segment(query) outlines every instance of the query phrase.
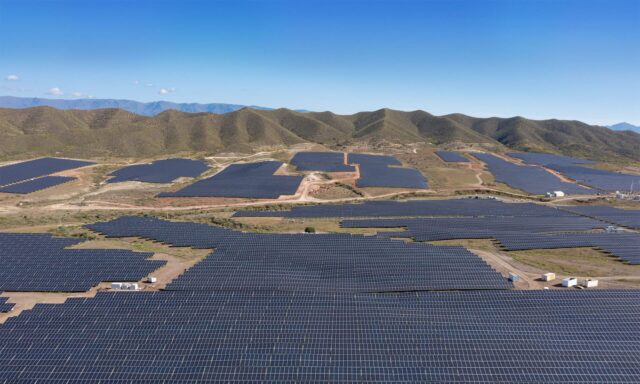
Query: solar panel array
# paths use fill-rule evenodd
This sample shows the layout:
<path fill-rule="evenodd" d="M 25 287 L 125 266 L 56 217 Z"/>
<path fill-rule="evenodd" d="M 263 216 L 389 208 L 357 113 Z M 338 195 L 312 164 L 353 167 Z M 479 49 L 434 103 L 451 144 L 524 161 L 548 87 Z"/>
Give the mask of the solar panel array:
<path fill-rule="evenodd" d="M 284 163 L 277 161 L 265 161 L 256 163 L 234 164 L 229 166 L 214 176 L 199 181 L 175 192 L 167 192 L 157 195 L 161 197 L 226 197 L 249 198 L 264 198 L 274 199 L 284 195 L 294 195 L 303 179 L 301 176 L 273 175 Z"/>
<path fill-rule="evenodd" d="M 566 248 L 589 247 L 599 248 L 631 264 L 640 264 L 640 234 L 636 233 L 600 233 L 566 234 L 544 234 L 508 233 L 496 234 L 495 238 L 501 243 L 504 248 L 510 251 L 537 249 L 553 249 Z"/>
<path fill-rule="evenodd" d="M 530 203 L 505 203 L 498 200 L 488 199 L 452 199 L 448 200 L 421 200 L 399 201 L 384 200 L 378 201 L 370 201 L 354 204 L 330 204 L 303 206 L 295 206 L 287 211 L 237 211 L 233 217 L 277 217 L 300 218 L 345 217 L 391 217 L 414 216 L 458 216 L 473 217 L 496 216 L 574 216 L 571 213 L 546 206 Z"/>
<path fill-rule="evenodd" d="M 91 162 L 58 158 L 42 158 L 23 162 L 0 167 L 0 186 L 4 186 L 31 179 L 63 171 L 91 165 L 96 163 Z"/>
<path fill-rule="evenodd" d="M 0 326 L 0 383 L 222 383 L 239 382 L 298 383 L 321 382 L 350 383 L 563 383 L 640 383 L 640 290 L 612 291 L 563 290 L 559 291 L 501 291 L 408 293 L 393 295 L 294 292 L 180 291 L 99 293 L 95 298 L 72 298 L 59 305 L 39 305 Z"/>
<path fill-rule="evenodd" d="M 522 216 L 520 217 L 493 217 L 471 218 L 431 218 L 395 219 L 344 220 L 341 225 L 346 228 L 389 228 L 406 227 L 406 232 L 392 232 L 393 237 L 409 237 L 421 241 L 432 241 L 462 239 L 474 239 L 495 238 L 506 233 L 521 233 L 525 234 L 560 232 L 577 232 L 590 231 L 594 229 L 602 228 L 606 225 L 599 221 L 584 217 L 540 217 Z"/>
<path fill-rule="evenodd" d="M 554 170 L 579 183 L 603 191 L 628 191 L 633 185 L 640 186 L 640 175 L 613 172 L 582 166 L 582 164 L 593 164 L 594 162 L 587 160 L 577 159 L 569 157 L 542 153 L 509 153 L 510 156 L 524 160 L 527 164 L 538 164 Z"/>
<path fill-rule="evenodd" d="M 448 151 L 436 151 L 436 153 L 443 161 L 448 162 L 469 162 L 469 159 L 456 152 Z"/>
<path fill-rule="evenodd" d="M 213 253 L 170 284 L 168 290 L 300 290 L 388 292 L 395 291 L 470 289 L 508 289 L 512 285 L 482 260 L 462 247 L 438 247 L 426 244 L 409 243 L 370 236 L 343 234 L 258 234 L 238 232 L 196 223 L 178 223 L 148 218 L 125 217 L 109 222 L 87 226 L 110 237 L 131 236 L 146 238 L 178 246 L 190 246 L 198 248 L 216 248 Z"/>
<path fill-rule="evenodd" d="M 484 162 L 497 181 L 504 183 L 514 188 L 519 189 L 532 194 L 543 194 L 553 191 L 562 191 L 568 194 L 594 194 L 596 191 L 568 182 L 564 182 L 556 176 L 541 167 L 518 165 L 505 160 L 490 154 L 480 153 L 475 153 L 472 155 Z"/>
<path fill-rule="evenodd" d="M 433 241 L 463 239 L 496 239 L 508 251 L 539 249 L 590 247 L 598 248 L 632 264 L 640 264 L 640 233 L 606 233 L 601 231 L 608 224 L 595 215 L 591 217 L 580 216 L 576 213 L 556 209 L 539 206 L 526 212 L 518 211 L 529 204 L 503 204 L 517 207 L 516 209 L 491 212 L 491 216 L 475 216 L 470 210 L 465 217 L 374 219 L 343 220 L 341 226 L 347 228 L 405 228 L 401 231 L 390 231 L 379 233 L 381 237 L 413 238 L 418 241 Z"/>
<path fill-rule="evenodd" d="M 398 188 L 407 188 L 424 189 L 428 188 L 427 181 L 425 177 L 417 170 L 412 168 L 401 168 L 401 162 L 392 156 L 362 154 L 348 153 L 348 164 L 359 164 L 360 176 L 356 183 L 357 187 L 375 187 Z"/>
<path fill-rule="evenodd" d="M 196 177 L 209 169 L 207 163 L 199 160 L 173 158 L 171 159 L 158 160 L 148 164 L 139 164 L 128 166 L 112 172 L 109 176 L 114 176 L 107 182 L 112 183 L 127 181 L 136 181 L 152 183 L 169 183 L 181 177 Z"/>
<path fill-rule="evenodd" d="M 11 311 L 14 305 L 15 304 L 7 303 L 7 301 L 8 299 L 4 297 L 0 297 L 0 313 L 5 313 Z"/>
<path fill-rule="evenodd" d="M 5 186 L 0 188 L 0 193 L 26 194 L 42 190 L 76 180 L 74 177 L 52 176 L 46 176 L 42 177 L 17 183 Z"/>
<path fill-rule="evenodd" d="M 355 166 L 345 164 L 345 155 L 341 152 L 299 152 L 291 159 L 290 163 L 296 167 L 300 171 L 310 171 L 333 172 L 355 172 Z"/>
<path fill-rule="evenodd" d="M 621 209 L 608 206 L 563 206 L 561 209 L 574 213 L 590 217 L 610 223 L 636 229 L 640 229 L 640 210 L 625 209 Z"/>
<path fill-rule="evenodd" d="M 0 233 L 0 291 L 14 291 L 69 292 L 86 291 L 103 281 L 138 281 L 167 262 L 159 260 L 146 260 L 153 254 L 117 249 L 65 249 L 65 248 L 83 241 L 78 239 L 52 237 L 48 234 Z"/>

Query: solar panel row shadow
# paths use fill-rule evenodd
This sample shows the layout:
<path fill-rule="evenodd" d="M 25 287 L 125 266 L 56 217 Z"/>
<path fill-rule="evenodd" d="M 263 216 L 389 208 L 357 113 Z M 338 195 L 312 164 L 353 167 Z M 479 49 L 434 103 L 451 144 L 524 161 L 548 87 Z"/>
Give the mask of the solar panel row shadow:
<path fill-rule="evenodd" d="M 152 183 L 169 183 L 181 177 L 197 177 L 209 169 L 207 163 L 199 160 L 173 158 L 171 159 L 158 160 L 148 164 L 138 164 L 125 167 L 111 173 L 112 178 L 107 181 L 110 183 L 114 183 L 126 181 L 136 181 Z"/>
<path fill-rule="evenodd" d="M 448 162 L 469 162 L 469 159 L 456 152 L 446 151 L 436 151 L 436 153 L 443 161 Z"/>
<path fill-rule="evenodd" d="M 76 180 L 74 177 L 52 176 L 45 176 L 39 178 L 8 185 L 0 188 L 0 193 L 26 194 L 42 190 Z"/>
<path fill-rule="evenodd" d="M 395 166 L 402 166 L 401 162 L 392 156 L 348 153 L 348 164 L 359 164 L 360 176 L 356 183 L 357 187 L 375 187 L 398 188 L 426 189 L 428 187 L 426 178 L 417 170 L 412 168 L 401 168 Z"/>
<path fill-rule="evenodd" d="M 111 281 L 139 281 L 167 262 L 160 260 L 146 260 L 153 254 L 117 249 L 64 249 L 83 241 L 78 239 L 59 238 L 46 234 L 0 233 L 0 291 L 59 292 L 71 292 L 86 291 L 102 282 Z"/>
<path fill-rule="evenodd" d="M 294 195 L 303 179 L 301 176 L 273 175 L 284 163 L 277 161 L 265 161 L 263 162 L 231 165 L 212 177 L 201 180 L 176 192 L 167 192 L 157 195 L 161 197 L 224 197 L 276 199 L 282 195 Z"/>
<path fill-rule="evenodd" d="M 57 158 L 42 158 L 23 162 L 0 167 L 0 186 L 3 186 L 63 171 L 96 164 L 92 162 Z"/>
<path fill-rule="evenodd" d="M 328 204 L 308 206 L 294 206 L 290 210 L 276 211 L 253 211 L 249 210 L 236 212 L 233 217 L 279 217 L 302 218 L 345 217 L 434 216 L 484 217 L 495 216 L 575 216 L 574 214 L 561 210 L 533 203 L 505 203 L 498 200 L 488 199 L 451 199 L 449 200 L 425 200 L 393 201 L 387 200 L 350 204 Z"/>
<path fill-rule="evenodd" d="M 562 191 L 568 194 L 592 194 L 598 192 L 579 185 L 563 181 L 553 174 L 543 168 L 536 166 L 530 166 L 518 165 L 505 160 L 490 154 L 480 153 L 475 153 L 472 155 L 484 162 L 497 181 L 504 183 L 514 188 L 519 189 L 532 194 L 543 194 L 554 191 Z"/>
<path fill-rule="evenodd" d="M 617 172 L 613 172 L 584 166 L 586 164 L 594 164 L 594 161 L 580 159 L 564 156 L 541 153 L 509 153 L 510 156 L 521 159 L 528 164 L 532 164 L 543 165 L 566 176 L 567 177 L 580 183 L 602 191 L 627 191 L 634 185 L 640 186 L 640 175 Z"/>
<path fill-rule="evenodd" d="M 355 166 L 345 164 L 345 155 L 341 152 L 297 152 L 290 162 L 293 165 L 300 171 L 340 172 L 355 172 Z"/>
<path fill-rule="evenodd" d="M 111 237 L 130 236 L 146 238 L 178 246 L 190 246 L 198 248 L 216 248 L 213 253 L 170 284 L 166 289 L 173 290 L 247 290 L 303 290 L 388 292 L 393 291 L 487 289 L 511 289 L 511 284 L 482 260 L 462 247 L 439 247 L 369 236 L 342 234 L 260 234 L 231 231 L 196 223 L 182 223 L 146 218 L 124 217 L 110 222 L 93 224 L 87 227 Z"/>
<path fill-rule="evenodd" d="M 306 383 L 310 382 L 359 383 L 640 383 L 640 290 L 556 291 L 534 291 L 425 292 L 390 295 L 324 293 L 320 292 L 184 291 L 98 293 L 95 298 L 74 298 L 57 305 L 40 304 L 0 326 L 0 383 L 227 383 L 231 382 Z"/>

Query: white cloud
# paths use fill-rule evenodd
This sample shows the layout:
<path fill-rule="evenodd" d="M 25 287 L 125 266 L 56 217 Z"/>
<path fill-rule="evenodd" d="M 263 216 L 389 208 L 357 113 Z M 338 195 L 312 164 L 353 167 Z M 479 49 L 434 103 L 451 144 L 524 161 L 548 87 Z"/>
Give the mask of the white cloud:
<path fill-rule="evenodd" d="M 140 83 L 140 81 L 138 80 L 134 80 L 133 83 L 135 85 L 139 85 Z"/>
<path fill-rule="evenodd" d="M 155 85 L 152 83 L 146 83 L 145 86 L 149 87 L 153 87 Z"/>
<path fill-rule="evenodd" d="M 81 92 L 76 92 L 78 91 L 74 92 L 73 91 L 72 96 L 77 97 L 82 97 L 86 95 Z"/>
<path fill-rule="evenodd" d="M 5 80 L 10 81 L 18 81 L 19 79 L 18 75 L 12 74 L 10 74 L 5 77 Z"/>
<path fill-rule="evenodd" d="M 49 95 L 58 96 L 64 95 L 64 93 L 61 89 L 57 87 L 52 87 L 54 88 L 50 88 L 46 93 Z"/>
<path fill-rule="evenodd" d="M 163 95 L 175 92 L 177 90 L 174 88 L 160 88 L 160 89 L 157 93 Z"/>

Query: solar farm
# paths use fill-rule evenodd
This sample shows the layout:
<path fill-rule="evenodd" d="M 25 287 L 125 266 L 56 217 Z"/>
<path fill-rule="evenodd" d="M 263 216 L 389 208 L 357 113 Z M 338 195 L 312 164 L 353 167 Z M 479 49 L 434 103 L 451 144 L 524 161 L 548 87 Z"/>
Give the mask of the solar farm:
<path fill-rule="evenodd" d="M 472 155 L 484 162 L 497 180 L 506 184 L 514 188 L 522 190 L 532 194 L 544 194 L 551 191 L 563 191 L 570 194 L 590 194 L 597 193 L 593 190 L 573 183 L 563 181 L 557 176 L 540 167 L 520 165 L 514 164 L 492 154 L 478 153 Z"/>
<path fill-rule="evenodd" d="M 72 160 L 47 158 L 0 166 L 0 246 L 0 383 L 307 383 L 311 382 L 458 383 L 640 383 L 640 252 L 640 206 L 632 199 L 623 200 L 599 182 L 572 177 L 571 166 L 601 171 L 597 162 L 546 154 L 501 153 L 426 144 L 422 147 L 376 149 L 370 146 L 310 147 L 218 156 L 177 154 L 170 158 Z M 444 176 L 449 172 L 469 178 L 453 187 Z M 568 195 L 560 200 L 544 197 L 548 191 L 563 191 Z"/>
<path fill-rule="evenodd" d="M 622 172 L 613 172 L 590 167 L 594 162 L 589 160 L 579 159 L 563 156 L 539 153 L 509 153 L 510 156 L 523 160 L 527 164 L 542 165 L 555 171 L 579 183 L 604 192 L 621 191 L 627 191 L 633 188 L 634 184 L 640 188 L 640 175 L 636 175 Z"/>

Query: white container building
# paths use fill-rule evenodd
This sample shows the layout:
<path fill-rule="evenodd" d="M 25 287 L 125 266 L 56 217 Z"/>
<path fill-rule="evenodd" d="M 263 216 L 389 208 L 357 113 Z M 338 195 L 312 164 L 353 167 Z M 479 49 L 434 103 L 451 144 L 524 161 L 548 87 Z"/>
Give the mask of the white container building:
<path fill-rule="evenodd" d="M 562 286 L 565 287 L 569 287 L 576 286 L 578 283 L 577 278 L 573 277 L 569 277 L 562 280 Z"/>
<path fill-rule="evenodd" d="M 546 273 L 542 275 L 541 278 L 542 281 L 548 282 L 552 281 L 556 279 L 556 277 L 555 273 Z"/>
<path fill-rule="evenodd" d="M 598 286 L 598 280 L 592 279 L 586 279 L 583 284 L 584 287 L 589 288 L 594 288 Z"/>

